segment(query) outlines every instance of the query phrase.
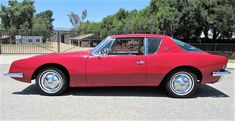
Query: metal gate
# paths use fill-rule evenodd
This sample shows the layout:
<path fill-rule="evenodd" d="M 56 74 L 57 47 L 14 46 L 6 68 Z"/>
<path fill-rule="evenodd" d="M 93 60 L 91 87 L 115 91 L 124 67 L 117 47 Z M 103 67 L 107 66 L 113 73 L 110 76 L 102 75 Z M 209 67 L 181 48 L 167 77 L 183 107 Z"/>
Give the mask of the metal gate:
<path fill-rule="evenodd" d="M 66 52 L 83 51 L 91 49 L 99 43 L 101 39 L 94 33 L 90 33 L 78 35 L 78 34 L 72 31 L 30 31 L 24 32 L 24 33 L 19 30 L 15 31 L 11 30 L 1 30 L 0 33 L 0 53 L 3 54 L 40 54 L 49 53 L 62 52 Z"/>

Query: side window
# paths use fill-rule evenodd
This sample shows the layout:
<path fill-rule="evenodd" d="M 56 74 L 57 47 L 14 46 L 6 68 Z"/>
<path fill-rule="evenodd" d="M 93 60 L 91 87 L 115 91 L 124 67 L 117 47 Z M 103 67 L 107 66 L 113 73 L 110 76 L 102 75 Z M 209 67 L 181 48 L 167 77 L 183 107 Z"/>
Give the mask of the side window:
<path fill-rule="evenodd" d="M 109 54 L 110 55 L 143 55 L 144 51 L 144 49 L 143 42 L 144 38 L 119 38 L 115 40 L 111 48 L 111 50 Z"/>
<path fill-rule="evenodd" d="M 160 46 L 162 40 L 159 38 L 147 38 L 147 43 L 146 41 L 147 47 L 147 54 L 152 54 L 156 53 L 156 52 Z"/>

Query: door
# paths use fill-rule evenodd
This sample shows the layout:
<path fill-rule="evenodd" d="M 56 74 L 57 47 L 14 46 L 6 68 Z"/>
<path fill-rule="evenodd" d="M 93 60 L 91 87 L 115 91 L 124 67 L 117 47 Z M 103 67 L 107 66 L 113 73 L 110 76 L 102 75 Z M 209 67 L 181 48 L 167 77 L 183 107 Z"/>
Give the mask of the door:
<path fill-rule="evenodd" d="M 99 86 L 106 85 L 126 85 L 130 84 L 130 85 L 142 83 L 145 81 L 145 72 L 146 68 L 144 52 L 143 47 L 143 38 L 117 38 L 119 39 L 114 39 L 107 42 L 98 50 L 94 54 L 94 55 L 89 57 L 87 61 L 86 69 L 87 77 L 88 82 L 93 84 L 94 85 L 101 85 Z"/>

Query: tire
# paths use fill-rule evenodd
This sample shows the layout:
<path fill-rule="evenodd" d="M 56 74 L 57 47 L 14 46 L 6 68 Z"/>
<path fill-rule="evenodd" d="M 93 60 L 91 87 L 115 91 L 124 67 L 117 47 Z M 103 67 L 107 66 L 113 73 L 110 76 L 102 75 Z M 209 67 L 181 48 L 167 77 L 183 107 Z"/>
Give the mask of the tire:
<path fill-rule="evenodd" d="M 198 79 L 196 75 L 192 72 L 186 69 L 179 69 L 172 72 L 168 75 L 166 79 L 166 83 L 165 88 L 168 94 L 173 97 L 180 98 L 187 98 L 192 96 L 195 92 L 198 86 L 198 82 L 197 81 Z"/>
<path fill-rule="evenodd" d="M 68 81 L 66 76 L 62 70 L 52 67 L 48 67 L 41 70 L 40 71 L 37 76 L 36 79 L 36 87 L 37 89 L 41 95 L 54 96 L 60 95 L 66 91 L 68 87 Z"/>

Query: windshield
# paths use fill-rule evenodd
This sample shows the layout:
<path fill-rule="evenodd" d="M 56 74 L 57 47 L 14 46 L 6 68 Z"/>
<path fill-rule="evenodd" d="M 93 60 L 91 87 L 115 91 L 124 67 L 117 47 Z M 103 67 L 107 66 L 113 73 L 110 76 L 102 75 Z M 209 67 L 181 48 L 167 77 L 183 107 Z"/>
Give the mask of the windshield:
<path fill-rule="evenodd" d="M 181 46 L 179 47 L 186 51 L 191 52 L 200 52 L 203 50 L 200 50 L 200 49 L 193 46 L 189 44 L 183 42 L 177 39 L 173 38 L 173 41 L 179 46 Z"/>
<path fill-rule="evenodd" d="M 101 41 L 93 50 L 92 48 L 92 53 L 93 55 L 95 51 L 96 52 L 107 40 L 111 37 L 107 37 Z"/>

